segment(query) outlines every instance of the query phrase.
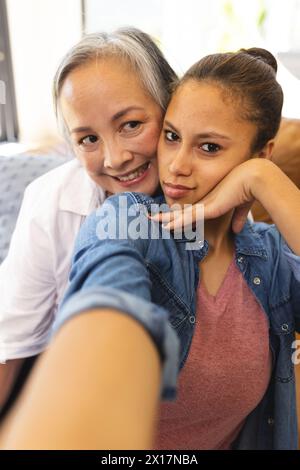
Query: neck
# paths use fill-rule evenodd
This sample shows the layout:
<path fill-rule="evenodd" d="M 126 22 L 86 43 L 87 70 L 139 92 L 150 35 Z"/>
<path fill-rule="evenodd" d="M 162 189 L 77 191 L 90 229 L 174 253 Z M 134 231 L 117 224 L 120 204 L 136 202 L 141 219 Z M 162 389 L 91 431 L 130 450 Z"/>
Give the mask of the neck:
<path fill-rule="evenodd" d="M 233 210 L 215 219 L 209 220 L 205 220 L 204 228 L 204 232 L 205 238 L 209 244 L 210 255 L 218 255 L 225 252 L 234 252 L 234 242 L 233 233 L 231 227 L 232 218 L 233 214 Z"/>

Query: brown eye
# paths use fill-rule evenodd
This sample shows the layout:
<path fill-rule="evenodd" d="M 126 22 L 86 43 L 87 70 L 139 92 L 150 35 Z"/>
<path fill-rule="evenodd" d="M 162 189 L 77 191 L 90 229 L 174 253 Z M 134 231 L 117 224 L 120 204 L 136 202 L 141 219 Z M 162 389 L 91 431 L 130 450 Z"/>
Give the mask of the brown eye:
<path fill-rule="evenodd" d="M 179 137 L 175 132 L 168 130 L 163 131 L 165 132 L 165 139 L 170 142 L 176 142 L 179 138 Z"/>
<path fill-rule="evenodd" d="M 201 149 L 208 153 L 215 153 L 220 150 L 221 147 L 219 145 L 212 143 L 206 143 L 201 145 Z"/>
<path fill-rule="evenodd" d="M 98 137 L 94 135 L 88 135 L 81 139 L 80 138 L 79 145 L 90 145 L 96 143 L 98 139 Z"/>
<path fill-rule="evenodd" d="M 98 148 L 99 144 L 99 138 L 95 135 L 91 134 L 83 137 L 79 140 L 77 144 L 80 149 L 81 150 L 85 152 L 92 152 L 96 150 Z"/>
<path fill-rule="evenodd" d="M 128 132 L 138 129 L 140 127 L 141 123 L 140 121 L 130 121 L 128 122 L 127 122 L 123 125 L 122 130 L 126 131 L 130 131 Z"/>

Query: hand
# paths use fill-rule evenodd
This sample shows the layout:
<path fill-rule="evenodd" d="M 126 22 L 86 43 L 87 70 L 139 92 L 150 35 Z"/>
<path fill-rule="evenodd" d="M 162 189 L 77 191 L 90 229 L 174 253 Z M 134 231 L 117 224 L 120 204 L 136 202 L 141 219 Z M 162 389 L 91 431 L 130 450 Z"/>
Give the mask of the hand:
<path fill-rule="evenodd" d="M 254 158 L 243 163 L 234 168 L 201 200 L 197 203 L 185 209 L 181 210 L 172 211 L 151 216 L 151 219 L 160 222 L 167 222 L 163 227 L 170 230 L 175 230 L 180 228 L 185 224 L 184 220 L 195 223 L 197 220 L 197 204 L 204 204 L 204 219 L 213 219 L 221 216 L 233 209 L 234 211 L 232 222 L 232 230 L 236 233 L 241 231 L 247 219 L 248 213 L 255 199 L 251 190 L 255 175 L 259 173 L 265 166 L 265 160 L 258 158 Z"/>

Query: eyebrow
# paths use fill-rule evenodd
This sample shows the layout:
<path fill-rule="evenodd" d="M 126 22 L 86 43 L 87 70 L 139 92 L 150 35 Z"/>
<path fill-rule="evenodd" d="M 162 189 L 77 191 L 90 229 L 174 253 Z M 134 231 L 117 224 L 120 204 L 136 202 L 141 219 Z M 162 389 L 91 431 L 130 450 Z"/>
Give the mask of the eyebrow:
<path fill-rule="evenodd" d="M 72 129 L 70 133 L 70 134 L 75 133 L 87 132 L 91 132 L 93 131 L 91 127 L 78 127 L 73 129 Z"/>
<path fill-rule="evenodd" d="M 229 140 L 231 140 L 230 137 L 223 135 L 213 131 L 209 132 L 205 132 L 196 134 L 196 137 L 201 138 L 219 138 Z M 173 129 L 176 133 L 180 134 L 180 133 L 175 127 L 173 124 L 166 120 L 165 119 L 165 124 L 169 127 Z"/>
<path fill-rule="evenodd" d="M 130 106 L 128 107 L 123 109 L 113 115 L 111 121 L 113 122 L 117 120 L 125 115 L 129 112 L 135 110 L 144 110 L 144 108 L 137 106 Z"/>
<path fill-rule="evenodd" d="M 114 122 L 122 117 L 131 111 L 136 110 L 143 110 L 143 108 L 142 107 L 134 106 L 129 106 L 119 111 L 112 116 L 111 121 Z M 90 127 L 79 127 L 72 129 L 71 134 L 74 133 L 88 132 L 92 132 L 94 130 Z"/>

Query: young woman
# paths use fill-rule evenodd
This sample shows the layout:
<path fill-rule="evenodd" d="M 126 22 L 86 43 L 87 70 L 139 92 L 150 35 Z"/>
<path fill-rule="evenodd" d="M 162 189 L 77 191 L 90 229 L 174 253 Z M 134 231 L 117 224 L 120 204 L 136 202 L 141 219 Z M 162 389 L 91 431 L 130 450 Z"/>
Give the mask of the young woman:
<path fill-rule="evenodd" d="M 192 345 L 187 362 L 179 378 L 177 403 L 162 404 L 156 448 L 184 448 L 227 449 L 235 445 L 241 448 L 297 448 L 297 432 L 294 384 L 293 349 L 294 331 L 300 329 L 300 242 L 300 192 L 292 183 L 271 161 L 274 136 L 278 129 L 283 98 L 281 89 L 276 80 L 276 60 L 265 50 L 251 49 L 234 54 L 218 54 L 205 58 L 189 70 L 176 89 L 166 114 L 159 149 L 159 165 L 160 179 L 167 203 L 193 204 L 198 199 L 205 205 L 205 239 L 208 243 L 208 253 L 199 264 L 200 282 L 197 291 L 197 317 Z M 236 206 L 242 207 L 257 199 L 272 217 L 276 225 L 248 224 L 237 236 L 231 231 L 232 209 Z M 164 228 L 177 229 L 181 214 L 173 212 L 169 224 Z M 244 223 L 243 219 L 236 222 L 235 230 L 240 231 Z M 155 217 L 163 221 L 169 218 L 166 214 Z"/>
<path fill-rule="evenodd" d="M 45 349 L 56 310 L 66 289 L 75 238 L 85 217 L 103 202 L 106 195 L 128 190 L 154 194 L 158 186 L 156 151 L 164 114 L 170 95 L 170 84 L 177 77 L 159 49 L 148 35 L 134 28 L 119 29 L 111 34 L 97 33 L 86 36 L 64 57 L 54 80 L 54 99 L 58 118 L 67 139 L 70 143 L 76 158 L 36 180 L 27 188 L 8 255 L 0 269 L 0 359 L 7 362 L 0 365 L 0 412 L 24 358 L 35 356 Z"/>
<path fill-rule="evenodd" d="M 136 192 L 109 197 L 99 211 L 88 218 L 80 230 L 75 249 L 69 289 L 56 323 L 57 335 L 39 363 L 20 403 L 2 435 L 3 446 L 7 448 L 64 448 L 146 448 L 150 445 L 158 449 L 295 449 L 297 445 L 294 372 L 292 359 L 294 331 L 300 331 L 300 221 L 300 191 L 270 160 L 274 138 L 279 126 L 283 96 L 276 79 L 276 61 L 270 53 L 261 49 L 251 49 L 227 54 L 217 54 L 204 58 L 187 72 L 176 88 L 166 114 L 159 144 L 159 163 L 160 181 L 168 204 L 193 204 L 200 200 L 204 205 L 205 227 L 205 244 L 197 250 L 186 250 L 186 238 L 151 237 L 157 224 L 144 213 L 151 203 L 162 201 Z M 236 223 L 234 233 L 231 227 L 233 210 L 249 204 L 254 199 L 260 201 L 276 224 L 271 226 L 260 223 Z M 114 238 L 100 236 L 102 224 L 108 213 L 115 226 L 126 216 L 128 229 L 136 218 L 149 237 L 124 236 L 124 229 Z M 160 383 L 163 398 L 176 399 L 171 403 L 163 403 L 156 416 Z M 178 219 L 173 217 L 171 223 L 159 228 L 161 234 L 179 224 Z M 166 216 L 159 215 L 153 219 L 164 220 Z"/>

